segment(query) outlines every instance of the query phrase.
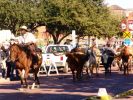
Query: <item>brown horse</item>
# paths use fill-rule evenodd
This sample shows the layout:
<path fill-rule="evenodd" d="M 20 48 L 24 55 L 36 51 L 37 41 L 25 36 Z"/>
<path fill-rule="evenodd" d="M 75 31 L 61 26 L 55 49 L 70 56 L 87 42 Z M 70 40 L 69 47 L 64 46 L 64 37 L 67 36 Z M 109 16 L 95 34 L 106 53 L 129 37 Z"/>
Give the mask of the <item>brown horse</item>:
<path fill-rule="evenodd" d="M 34 80 L 39 86 L 39 83 L 40 85 L 39 80 L 37 75 L 42 62 L 42 57 L 41 52 L 37 53 L 37 54 L 30 49 L 28 48 L 31 46 L 27 45 L 29 46 L 23 46 L 16 44 L 14 44 L 10 46 L 10 59 L 14 64 L 15 62 L 16 69 L 18 70 L 21 80 L 21 86 L 24 87 L 24 80 L 25 82 L 26 87 L 28 86 L 27 81 L 28 76 L 30 69 L 32 69 L 34 74 L 35 80 Z"/>

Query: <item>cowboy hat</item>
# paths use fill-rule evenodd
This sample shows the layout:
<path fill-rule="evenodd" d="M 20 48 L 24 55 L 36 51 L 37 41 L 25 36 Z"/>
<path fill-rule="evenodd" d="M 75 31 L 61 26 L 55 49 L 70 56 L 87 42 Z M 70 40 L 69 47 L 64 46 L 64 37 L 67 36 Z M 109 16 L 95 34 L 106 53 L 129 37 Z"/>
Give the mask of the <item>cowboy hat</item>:
<path fill-rule="evenodd" d="M 20 30 L 24 30 L 28 31 L 28 30 L 27 26 L 22 26 L 18 29 Z"/>

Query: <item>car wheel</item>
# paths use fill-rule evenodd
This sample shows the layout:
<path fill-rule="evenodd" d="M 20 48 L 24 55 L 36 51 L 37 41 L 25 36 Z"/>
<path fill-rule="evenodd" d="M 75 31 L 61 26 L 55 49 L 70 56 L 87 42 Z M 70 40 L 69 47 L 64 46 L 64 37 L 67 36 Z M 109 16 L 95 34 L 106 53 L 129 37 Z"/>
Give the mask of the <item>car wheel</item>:
<path fill-rule="evenodd" d="M 63 72 L 68 73 L 68 68 L 69 70 L 68 66 L 68 63 L 66 62 L 64 67 Z"/>

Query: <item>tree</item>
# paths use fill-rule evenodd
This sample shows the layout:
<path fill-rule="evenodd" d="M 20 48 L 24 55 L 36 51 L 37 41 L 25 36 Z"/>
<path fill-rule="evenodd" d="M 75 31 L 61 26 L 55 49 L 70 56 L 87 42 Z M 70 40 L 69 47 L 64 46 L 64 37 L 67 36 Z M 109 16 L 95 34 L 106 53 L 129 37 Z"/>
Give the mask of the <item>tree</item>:
<path fill-rule="evenodd" d="M 54 41 L 54 43 L 60 43 L 64 38 L 70 34 L 72 30 L 76 30 L 76 34 L 79 36 L 87 35 L 92 36 L 111 36 L 117 32 L 118 30 L 118 21 L 110 16 L 109 11 L 106 6 L 103 5 L 103 0 L 0 0 L 0 24 L 0 28 L 5 29 L 9 29 L 14 33 L 16 32 L 17 28 L 21 25 L 25 24 L 28 25 L 32 23 L 43 23 L 47 26 L 48 30 L 53 37 Z M 65 35 L 60 40 L 59 37 L 60 33 L 61 34 Z"/>
<path fill-rule="evenodd" d="M 46 12 L 46 24 L 48 28 L 54 39 L 55 43 L 60 43 L 61 40 L 69 34 L 71 34 L 71 30 L 76 30 L 77 35 L 81 36 L 85 35 L 103 36 L 108 35 L 115 34 L 117 23 L 118 25 L 117 20 L 113 21 L 113 19 L 111 19 L 109 12 L 106 6 L 103 5 L 103 0 L 53 0 L 44 0 L 44 8 Z M 64 37 L 59 40 L 58 36 L 63 33 L 64 35 Z M 115 33 L 112 33 L 113 32 Z"/>
<path fill-rule="evenodd" d="M 38 4 L 37 4 L 32 0 L 0 0 L 0 16 L 1 14 L 0 19 L 0 27 L 3 29 L 9 29 L 14 33 L 15 33 L 17 28 L 21 25 L 25 24 L 34 23 L 43 19 L 44 17 L 40 14 L 42 13 L 41 11 L 43 10 L 39 10 L 41 9 L 41 7 L 38 2 Z M 40 9 L 37 9 L 39 8 L 40 6 Z"/>

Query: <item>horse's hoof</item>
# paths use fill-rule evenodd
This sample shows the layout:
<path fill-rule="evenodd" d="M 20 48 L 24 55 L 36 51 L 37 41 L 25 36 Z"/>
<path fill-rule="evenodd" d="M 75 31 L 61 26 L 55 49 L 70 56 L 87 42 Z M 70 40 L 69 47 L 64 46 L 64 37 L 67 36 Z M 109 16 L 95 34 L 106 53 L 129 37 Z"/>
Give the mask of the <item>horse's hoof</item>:
<path fill-rule="evenodd" d="M 24 88 L 18 88 L 19 91 L 24 91 Z"/>

